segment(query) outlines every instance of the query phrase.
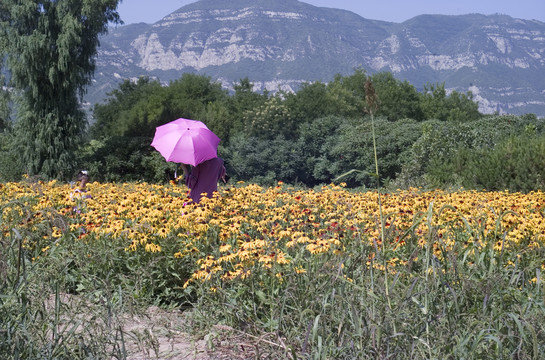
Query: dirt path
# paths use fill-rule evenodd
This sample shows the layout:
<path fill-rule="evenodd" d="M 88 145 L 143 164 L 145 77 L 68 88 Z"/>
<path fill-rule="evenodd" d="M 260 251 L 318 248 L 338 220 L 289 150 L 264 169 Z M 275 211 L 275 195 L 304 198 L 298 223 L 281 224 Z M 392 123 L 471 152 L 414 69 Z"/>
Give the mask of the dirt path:
<path fill-rule="evenodd" d="M 168 311 L 155 307 L 150 307 L 145 315 L 133 316 L 124 320 L 124 331 L 126 335 L 125 341 L 129 360 L 195 360 L 260 359 L 283 359 L 281 346 L 266 338 L 257 338 L 250 335 L 241 333 L 227 326 L 218 325 L 213 327 L 209 333 L 198 339 L 191 336 L 187 331 L 186 315 L 178 311 Z"/>
<path fill-rule="evenodd" d="M 266 334 L 260 337 L 253 336 L 224 325 L 215 325 L 206 333 L 196 336 L 190 327 L 191 321 L 191 311 L 168 310 L 153 306 L 143 311 L 139 310 L 133 313 L 110 313 L 101 301 L 93 302 L 83 297 L 62 293 L 58 297 L 51 295 L 45 303 L 46 314 L 54 314 L 60 311 L 60 317 L 56 319 L 60 330 L 70 329 L 75 325 L 82 334 L 99 338 L 105 335 L 108 342 L 114 337 L 117 346 L 124 345 L 124 350 L 119 349 L 115 351 L 125 351 L 128 360 L 230 360 L 291 359 L 282 340 L 273 334 Z M 120 340 L 121 333 L 124 339 Z"/>

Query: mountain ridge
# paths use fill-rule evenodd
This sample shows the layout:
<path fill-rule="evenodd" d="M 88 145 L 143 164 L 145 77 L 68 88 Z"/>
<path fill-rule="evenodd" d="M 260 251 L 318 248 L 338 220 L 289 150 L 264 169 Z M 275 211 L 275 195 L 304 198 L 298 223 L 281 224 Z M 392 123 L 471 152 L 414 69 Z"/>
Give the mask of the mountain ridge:
<path fill-rule="evenodd" d="M 94 84 L 87 95 L 91 103 L 98 102 L 123 79 L 144 76 L 155 77 L 166 83 L 180 77 L 183 72 L 202 73 L 220 82 L 228 89 L 245 76 L 254 83 L 256 90 L 282 90 L 295 91 L 303 82 L 330 81 L 335 74 L 350 75 L 356 67 L 371 72 L 391 71 L 397 79 L 408 81 L 419 89 L 427 83 L 445 83 L 446 89 L 464 92 L 473 91 L 483 113 L 532 113 L 545 117 L 545 81 L 541 75 L 545 69 L 545 23 L 535 20 L 514 19 L 506 15 L 420 15 L 400 23 L 367 19 L 346 10 L 318 7 L 295 0 L 235 0 L 228 2 L 216 0 L 201 0 L 184 6 L 153 24 L 138 23 L 119 27 L 101 38 Z"/>

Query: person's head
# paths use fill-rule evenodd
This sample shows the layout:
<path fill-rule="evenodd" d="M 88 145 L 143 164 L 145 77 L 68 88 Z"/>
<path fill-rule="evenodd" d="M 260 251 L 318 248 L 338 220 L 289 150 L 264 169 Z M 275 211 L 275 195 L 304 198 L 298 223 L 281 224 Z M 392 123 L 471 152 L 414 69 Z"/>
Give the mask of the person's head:
<path fill-rule="evenodd" d="M 87 183 L 89 181 L 89 177 L 87 171 L 85 170 L 81 170 L 77 175 L 77 180 L 80 184 L 80 186 L 84 187 Z"/>

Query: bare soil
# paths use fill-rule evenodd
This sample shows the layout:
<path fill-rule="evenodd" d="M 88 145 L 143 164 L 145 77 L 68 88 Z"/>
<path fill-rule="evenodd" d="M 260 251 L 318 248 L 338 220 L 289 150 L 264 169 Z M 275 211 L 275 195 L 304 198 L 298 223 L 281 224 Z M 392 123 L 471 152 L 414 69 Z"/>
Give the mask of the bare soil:
<path fill-rule="evenodd" d="M 177 360 L 188 359 L 195 360 L 260 359 L 284 359 L 286 353 L 281 339 L 274 339 L 270 336 L 257 337 L 243 333 L 230 327 L 222 325 L 216 325 L 206 334 L 201 336 L 189 335 L 187 316 L 179 311 L 169 311 L 155 307 L 150 307 L 144 315 L 132 316 L 123 320 L 128 359 L 133 360 Z"/>
<path fill-rule="evenodd" d="M 62 317 L 61 324 L 69 323 L 71 327 L 75 320 L 88 324 L 95 322 L 98 335 L 102 331 L 110 329 L 112 325 L 123 334 L 123 344 L 128 360 L 202 360 L 291 359 L 287 351 L 282 339 L 272 334 L 268 334 L 258 337 L 243 332 L 224 325 L 216 325 L 204 333 L 199 333 L 191 329 L 191 311 L 169 310 L 153 306 L 131 314 L 123 313 L 111 317 L 105 313 L 105 308 L 76 295 L 61 294 L 57 300 L 53 294 L 46 303 L 46 311 L 54 314 L 56 306 L 62 306 L 64 311 Z M 111 318 L 106 322 L 113 324 L 107 325 L 103 318 Z"/>

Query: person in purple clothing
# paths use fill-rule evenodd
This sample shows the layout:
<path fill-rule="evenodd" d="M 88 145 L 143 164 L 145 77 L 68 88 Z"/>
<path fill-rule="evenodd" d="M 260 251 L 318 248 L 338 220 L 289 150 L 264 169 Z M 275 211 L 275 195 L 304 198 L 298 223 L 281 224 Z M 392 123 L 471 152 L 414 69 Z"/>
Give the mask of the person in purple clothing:
<path fill-rule="evenodd" d="M 223 159 L 217 157 L 205 161 L 195 166 L 190 171 L 186 164 L 180 164 L 184 173 L 186 184 L 190 190 L 190 196 L 194 203 L 199 203 L 202 195 L 205 192 L 207 197 L 211 198 L 216 190 L 217 191 L 218 182 L 220 179 L 226 184 L 226 172 Z"/>

